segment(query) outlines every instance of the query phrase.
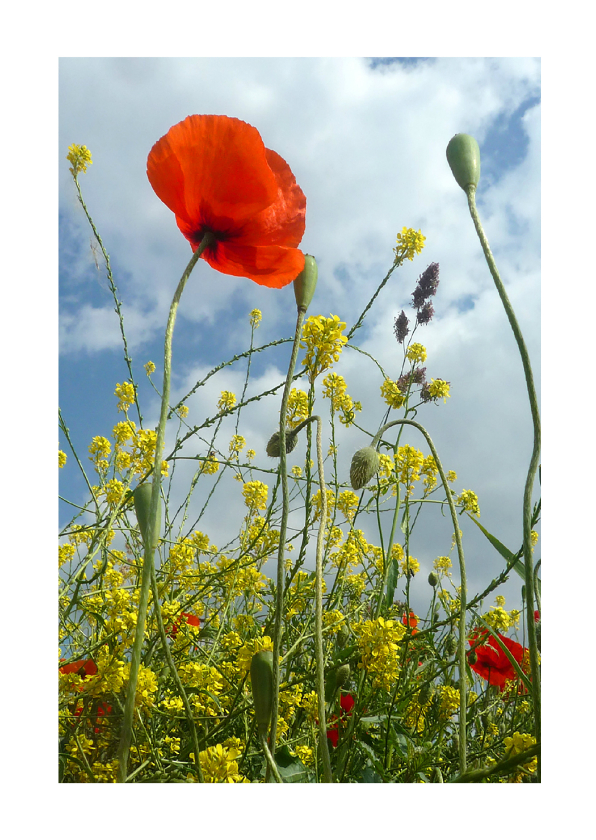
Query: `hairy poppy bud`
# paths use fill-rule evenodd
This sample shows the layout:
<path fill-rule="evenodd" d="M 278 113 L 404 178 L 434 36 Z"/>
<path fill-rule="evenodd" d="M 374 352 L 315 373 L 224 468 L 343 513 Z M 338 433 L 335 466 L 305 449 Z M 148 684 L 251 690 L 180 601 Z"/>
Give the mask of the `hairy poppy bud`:
<path fill-rule="evenodd" d="M 438 583 L 438 577 L 433 570 L 429 574 L 428 578 L 428 582 L 434 589 Z"/>
<path fill-rule="evenodd" d="M 465 191 L 472 185 L 475 189 L 478 184 L 480 176 L 480 151 L 477 141 L 470 135 L 461 133 L 455 135 L 448 144 L 446 152 L 448 162 L 455 178 L 460 187 Z"/>
<path fill-rule="evenodd" d="M 418 704 L 421 706 L 425 706 L 431 698 L 432 690 L 431 686 L 428 682 L 423 684 L 418 695 Z"/>
<path fill-rule="evenodd" d="M 350 469 L 350 477 L 352 488 L 356 490 L 362 489 L 378 471 L 380 467 L 380 463 L 378 454 L 374 448 L 369 446 L 358 450 L 353 457 Z"/>
<path fill-rule="evenodd" d="M 271 651 L 260 651 L 252 656 L 250 670 L 254 709 L 260 735 L 267 736 L 271 716 L 273 701 L 273 655 Z"/>
<path fill-rule="evenodd" d="M 445 645 L 445 649 L 448 655 L 452 655 L 456 652 L 457 648 L 457 640 L 455 636 L 451 633 L 446 640 Z"/>
<path fill-rule="evenodd" d="M 279 458 L 281 454 L 280 436 L 280 432 L 275 432 L 270 439 L 266 448 L 266 452 L 269 457 Z M 286 438 L 285 443 L 286 453 L 291 453 L 296 446 L 298 441 L 297 434 L 291 430 L 286 430 Z"/>
<path fill-rule="evenodd" d="M 478 659 L 477 653 L 473 650 L 469 652 L 468 657 L 468 661 L 470 665 L 474 665 L 477 663 Z"/>
<path fill-rule="evenodd" d="M 149 517 L 151 502 L 152 486 L 152 482 L 144 482 L 133 491 L 133 499 L 139 527 L 144 546 L 148 542 L 149 524 Z M 154 549 L 156 547 L 161 527 L 161 504 L 158 502 Z"/>
<path fill-rule="evenodd" d="M 347 662 L 337 669 L 335 682 L 336 688 L 340 688 L 346 685 L 350 677 L 350 666 Z"/>
<path fill-rule="evenodd" d="M 316 261 L 314 256 L 306 254 L 304 268 L 293 282 L 296 301 L 298 308 L 306 311 L 312 300 L 316 287 L 318 275 L 318 270 Z"/>

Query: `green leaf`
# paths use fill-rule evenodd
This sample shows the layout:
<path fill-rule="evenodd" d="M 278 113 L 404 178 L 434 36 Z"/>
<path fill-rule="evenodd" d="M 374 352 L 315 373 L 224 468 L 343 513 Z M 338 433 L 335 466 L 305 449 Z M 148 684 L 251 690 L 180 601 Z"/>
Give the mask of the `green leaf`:
<path fill-rule="evenodd" d="M 517 555 L 515 555 L 508 549 L 495 537 L 491 534 L 479 523 L 477 519 L 472 516 L 468 513 L 468 517 L 474 522 L 500 554 L 506 560 L 508 564 L 515 561 L 513 568 L 524 581 L 525 579 L 525 569 L 524 564 L 520 559 L 515 560 Z"/>
<path fill-rule="evenodd" d="M 314 772 L 310 770 L 295 756 L 291 755 L 288 745 L 284 744 L 275 752 L 275 762 L 278 768 L 280 775 L 285 783 L 314 783 L 316 780 Z"/>
<path fill-rule="evenodd" d="M 386 598 L 386 605 L 388 606 L 392 605 L 398 577 L 399 577 L 399 570 L 397 556 L 391 559 L 387 577 Z"/>
<path fill-rule="evenodd" d="M 383 779 L 373 769 L 369 764 L 361 772 L 361 783 L 382 783 Z"/>

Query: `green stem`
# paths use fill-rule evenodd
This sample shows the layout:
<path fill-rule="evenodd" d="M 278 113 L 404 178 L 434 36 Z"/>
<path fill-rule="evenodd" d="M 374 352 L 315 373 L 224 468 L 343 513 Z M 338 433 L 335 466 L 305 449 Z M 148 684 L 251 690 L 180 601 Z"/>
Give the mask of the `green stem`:
<path fill-rule="evenodd" d="M 286 421 L 288 401 L 295 367 L 297 359 L 302 326 L 306 313 L 306 307 L 299 307 L 292 351 L 281 404 L 279 440 L 280 450 L 280 462 L 279 467 L 282 489 L 282 512 L 280 528 L 277 570 L 276 595 L 276 604 L 273 647 L 273 703 L 271 720 L 270 739 L 272 754 L 275 755 L 276 734 L 279 709 L 280 666 L 279 661 L 282 630 L 285 563 L 284 555 L 289 505 L 289 497 L 287 477 L 286 438 Z"/>
<path fill-rule="evenodd" d="M 455 533 L 455 539 L 458 553 L 461 583 L 460 594 L 459 650 L 460 696 L 459 735 L 459 759 L 460 773 L 464 773 L 467 765 L 466 734 L 467 701 L 466 660 L 466 616 L 467 584 L 463 550 L 454 501 L 440 460 L 436 448 L 426 430 L 419 424 L 411 420 L 402 419 L 390 422 L 381 428 L 370 445 L 375 448 L 385 431 L 394 425 L 411 425 L 420 431 L 426 439 L 435 461 L 444 487 L 450 511 Z"/>
<path fill-rule="evenodd" d="M 132 652 L 122 731 L 118 752 L 118 783 L 126 782 L 129 752 L 132 738 L 135 698 L 147 613 L 148 598 L 154 561 L 154 554 L 159 536 L 156 532 L 157 515 L 160 498 L 161 466 L 165 440 L 165 430 L 169 405 L 173 333 L 179 302 L 186 283 L 195 265 L 205 249 L 212 242 L 212 235 L 207 233 L 188 264 L 180 280 L 171 304 L 165 335 L 164 350 L 164 372 L 160 418 L 157 431 L 149 521 L 148 538 L 145 546 L 139 600 L 138 615 Z"/>
<path fill-rule="evenodd" d="M 283 780 L 276 765 L 268 745 L 266 735 L 260 732 L 260 741 L 267 763 L 268 767 L 275 779 L 277 783 L 283 783 Z"/>
<path fill-rule="evenodd" d="M 502 302 L 516 341 L 522 361 L 530 404 L 534 434 L 533 447 L 524 490 L 523 503 L 523 546 L 527 607 L 526 620 L 527 624 L 533 699 L 534 703 L 535 738 L 537 743 L 541 743 L 541 704 L 539 658 L 534 617 L 535 587 L 533 567 L 531 537 L 532 495 L 535 477 L 539 466 L 541 441 L 541 427 L 538 403 L 529 356 L 517 319 L 502 282 L 477 212 L 475 200 L 475 187 L 471 184 L 466 191 L 470 213 L 476 229 L 489 269 Z M 538 778 L 540 778 L 540 753 L 538 763 Z"/>

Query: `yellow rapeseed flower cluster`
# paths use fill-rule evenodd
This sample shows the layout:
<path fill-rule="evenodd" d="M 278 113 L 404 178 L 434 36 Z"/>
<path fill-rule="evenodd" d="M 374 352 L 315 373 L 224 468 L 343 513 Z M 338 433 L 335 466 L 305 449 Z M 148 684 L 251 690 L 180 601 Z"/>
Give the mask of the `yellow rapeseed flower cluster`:
<path fill-rule="evenodd" d="M 293 429 L 297 427 L 301 422 L 307 418 L 309 413 L 308 404 L 308 394 L 300 389 L 292 388 L 289 395 L 286 419 L 286 424 L 288 428 Z"/>
<path fill-rule="evenodd" d="M 470 490 L 463 490 L 457 499 L 457 504 L 462 506 L 463 510 L 471 513 L 477 516 L 480 516 L 480 512 L 477 494 Z"/>
<path fill-rule="evenodd" d="M 341 375 L 334 373 L 330 373 L 323 379 L 323 396 L 331 400 L 332 411 L 340 414 L 340 422 L 348 428 L 355 420 L 355 412 L 362 410 L 361 402 L 357 401 L 355 403 L 346 391 L 347 386 L 345 380 Z"/>
<path fill-rule="evenodd" d="M 260 325 L 262 318 L 262 313 L 260 310 L 255 308 L 250 313 L 250 323 L 252 328 L 255 329 Z"/>
<path fill-rule="evenodd" d="M 69 170 L 75 179 L 79 172 L 86 172 L 87 166 L 91 165 L 92 163 L 91 153 L 85 145 L 71 144 L 67 156 L 67 159 L 72 165 Z"/>
<path fill-rule="evenodd" d="M 388 406 L 393 409 L 398 409 L 404 404 L 404 396 L 398 386 L 397 383 L 389 379 L 386 379 L 381 386 L 381 395 Z"/>
<path fill-rule="evenodd" d="M 236 398 L 235 394 L 229 391 L 221 391 L 220 399 L 218 400 L 217 407 L 220 411 L 229 410 L 233 408 L 236 404 Z"/>
<path fill-rule="evenodd" d="M 403 227 L 401 233 L 397 234 L 396 240 L 397 244 L 394 250 L 396 262 L 400 262 L 406 259 L 412 261 L 415 255 L 422 252 L 426 238 L 422 235 L 420 229 L 417 233 L 414 229 Z"/>
<path fill-rule="evenodd" d="M 302 363 L 308 371 L 309 380 L 312 384 L 319 374 L 331 367 L 333 363 L 338 361 L 344 346 L 347 342 L 347 337 L 343 336 L 342 331 L 346 328 L 346 323 L 341 321 L 338 316 L 332 315 L 328 318 L 321 315 L 309 317 L 304 324 L 302 331 L 302 340 L 300 346 L 306 349 L 307 353 Z"/>
<path fill-rule="evenodd" d="M 135 389 L 133 384 L 129 382 L 125 382 L 121 384 L 117 383 L 115 391 L 115 396 L 117 396 L 119 401 L 118 403 L 117 410 L 126 413 L 135 400 Z"/>
<path fill-rule="evenodd" d="M 398 644 L 406 633 L 406 628 L 400 623 L 378 617 L 376 620 L 368 620 L 354 625 L 353 630 L 357 640 L 361 656 L 358 668 L 364 668 L 373 679 L 373 688 L 380 687 L 389 692 L 397 678 L 399 671 Z"/>
<path fill-rule="evenodd" d="M 252 481 L 244 484 L 242 492 L 243 493 L 245 505 L 253 512 L 257 510 L 266 510 L 267 504 L 268 486 L 260 481 Z"/>

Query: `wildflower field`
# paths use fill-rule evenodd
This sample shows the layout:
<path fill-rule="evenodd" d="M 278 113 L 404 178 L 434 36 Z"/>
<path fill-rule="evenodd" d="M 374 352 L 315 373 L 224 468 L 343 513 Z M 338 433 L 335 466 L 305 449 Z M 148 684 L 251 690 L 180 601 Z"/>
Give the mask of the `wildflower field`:
<path fill-rule="evenodd" d="M 480 175 L 480 153 L 475 139 L 459 133 L 447 144 L 447 162 L 464 196 L 520 353 L 535 439 L 523 495 L 523 526 L 517 545 L 506 546 L 480 522 L 482 499 L 458 482 L 457 465 L 436 449 L 421 405 L 442 406 L 451 397 L 450 382 L 436 376 L 437 359 L 427 358 L 421 328 L 431 329 L 441 265 L 422 263 L 410 310 L 395 318 L 393 341 L 400 371 L 394 380 L 370 357 L 370 378 L 376 378 L 384 409 L 373 430 L 361 427 L 357 385 L 333 370 L 348 346 L 358 352 L 358 332 L 386 282 L 406 261 L 423 260 L 424 233 L 403 226 L 373 298 L 361 301 L 361 318 L 349 328 L 340 312 L 317 313 L 317 260 L 299 249 L 305 226 L 306 200 L 287 162 L 266 147 L 256 129 L 233 117 L 194 115 L 174 126 L 150 150 L 146 172 L 157 197 L 170 209 L 193 254 L 176 290 L 165 331 L 164 359 L 136 360 L 161 398 L 158 428 L 144 428 L 121 307 L 107 252 L 78 181 L 92 163 L 90 150 L 74 144 L 68 151 L 73 184 L 105 266 L 121 329 L 130 379 L 115 384 L 114 401 L 121 418 L 113 428 L 99 429 L 83 453 L 74 447 L 69 429 L 77 419 L 60 415 L 60 469 L 81 471 L 89 494 L 85 505 L 71 504 L 72 518 L 59 532 L 59 780 L 64 783 L 94 782 L 363 783 L 540 782 L 540 560 L 535 555 L 541 506 L 532 502 L 540 459 L 540 416 L 527 350 L 476 211 L 474 195 Z M 258 346 L 261 311 L 252 309 L 243 325 L 251 336 L 246 352 L 217 366 L 177 404 L 171 403 L 172 339 L 185 285 L 203 259 L 220 272 L 276 289 L 293 283 L 297 312 L 295 334 L 286 346 L 287 378 L 269 391 L 247 398 L 252 355 L 276 349 L 279 342 Z M 415 538 L 437 505 L 450 523 L 453 539 L 433 561 L 425 612 L 416 613 L 410 603 L 410 582 L 420 571 Z M 467 591 L 463 533 L 481 529 L 488 549 L 501 557 L 503 571 L 480 592 Z M 226 365 L 243 362 L 247 379 L 242 395 L 222 389 L 218 402 L 190 421 L 186 401 Z M 267 451 L 256 451 L 242 433 L 242 412 L 250 402 L 265 399 L 273 406 Z M 228 530 L 225 545 L 215 545 L 200 522 L 208 506 L 215 506 Z M 508 610 L 499 588 L 513 575 L 523 589 L 523 608 Z M 347 455 L 341 439 L 349 427 L 362 433 L 361 448 Z M 243 516 L 235 522 L 218 487 L 243 501 Z M 180 487 L 176 465 L 191 458 L 195 471 L 188 486 Z M 289 469 L 286 456 L 300 445 L 305 459 Z M 232 416 L 236 433 L 224 436 L 222 422 Z M 418 444 L 403 442 L 405 429 L 417 435 Z"/>

